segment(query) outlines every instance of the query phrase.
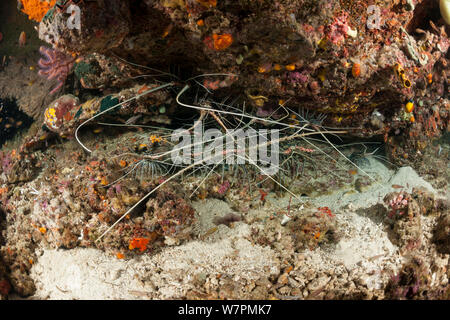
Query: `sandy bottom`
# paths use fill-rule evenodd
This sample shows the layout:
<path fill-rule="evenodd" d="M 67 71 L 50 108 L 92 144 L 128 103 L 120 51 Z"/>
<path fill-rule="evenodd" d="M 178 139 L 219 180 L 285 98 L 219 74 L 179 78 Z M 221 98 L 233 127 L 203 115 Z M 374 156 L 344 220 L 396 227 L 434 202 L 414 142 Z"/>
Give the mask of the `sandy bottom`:
<path fill-rule="evenodd" d="M 121 260 L 94 249 L 51 250 L 39 249 L 39 258 L 31 270 L 37 289 L 33 299 L 167 299 L 182 298 L 199 289 L 223 285 L 224 279 L 240 284 L 250 292 L 256 288 L 264 291 L 264 283 L 260 279 L 268 279 L 279 287 L 286 285 L 303 289 L 294 291 L 290 290 L 278 290 L 275 298 L 283 299 L 312 298 L 332 280 L 336 286 L 348 283 L 349 290 L 356 285 L 364 285 L 369 290 L 378 290 L 384 287 L 389 278 L 388 274 L 399 270 L 403 261 L 398 249 L 390 240 L 381 219 L 377 216 L 377 205 L 387 193 L 395 191 L 391 185 L 403 185 L 409 192 L 414 187 L 421 186 L 433 192 L 431 185 L 418 176 L 410 167 L 401 168 L 395 172 L 371 158 L 372 164 L 368 173 L 378 181 L 361 192 L 341 190 L 333 194 L 311 199 L 317 206 L 327 206 L 336 213 L 337 224 L 343 235 L 338 244 L 320 247 L 295 254 L 293 268 L 288 280 L 283 277 L 282 269 L 286 266 L 282 238 L 279 247 L 256 245 L 250 241 L 252 230 L 259 223 L 249 224 L 245 222 L 250 220 L 263 222 L 271 213 L 286 205 L 289 198 L 276 198 L 272 193 L 264 207 L 251 210 L 244 221 L 234 223 L 231 228 L 220 224 L 213 233 L 209 234 L 215 216 L 233 212 L 226 202 L 214 199 L 194 203 L 198 218 L 195 228 L 198 235 L 208 235 L 178 246 L 170 246 L 153 255 L 144 255 L 130 260 Z M 276 224 L 281 226 L 281 217 L 276 217 Z"/>

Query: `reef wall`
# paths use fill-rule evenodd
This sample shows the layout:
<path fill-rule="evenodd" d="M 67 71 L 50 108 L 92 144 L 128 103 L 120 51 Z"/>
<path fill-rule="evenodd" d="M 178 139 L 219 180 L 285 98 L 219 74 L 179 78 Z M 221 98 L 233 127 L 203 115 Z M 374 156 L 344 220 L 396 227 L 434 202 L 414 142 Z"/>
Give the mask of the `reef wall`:
<path fill-rule="evenodd" d="M 311 110 L 327 115 L 324 123 L 331 127 L 350 128 L 347 133 L 362 137 L 381 136 L 390 145 L 393 158 L 415 157 L 426 146 L 430 139 L 447 130 L 449 117 L 448 88 L 448 33 L 449 27 L 441 16 L 438 1 L 426 0 L 365 1 L 323 0 L 245 1 L 149 0 L 113 1 L 84 1 L 79 6 L 80 28 L 76 29 L 71 15 L 55 7 L 48 12 L 39 24 L 39 37 L 69 56 L 78 57 L 74 67 L 75 73 L 82 86 L 90 89 L 129 85 L 132 77 L 143 72 L 133 71 L 123 60 L 177 74 L 183 80 L 200 74 L 223 73 L 230 74 L 228 79 L 220 81 L 214 76 L 204 79 L 203 86 L 215 91 L 218 96 L 236 95 L 254 108 L 254 114 L 269 114 L 280 105 Z"/>

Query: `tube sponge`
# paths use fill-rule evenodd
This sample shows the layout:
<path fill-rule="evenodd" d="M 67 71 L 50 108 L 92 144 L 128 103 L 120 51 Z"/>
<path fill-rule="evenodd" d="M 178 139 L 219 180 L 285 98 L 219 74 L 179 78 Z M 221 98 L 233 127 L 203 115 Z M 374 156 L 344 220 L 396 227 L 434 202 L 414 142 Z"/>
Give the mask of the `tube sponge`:
<path fill-rule="evenodd" d="M 443 18 L 448 25 L 450 25 L 450 0 L 440 0 L 440 10 L 442 18 Z"/>
<path fill-rule="evenodd" d="M 20 0 L 22 3 L 23 7 L 22 11 L 29 16 L 29 19 L 35 21 L 40 22 L 47 12 L 50 9 L 55 5 L 56 1 L 57 0 Z"/>

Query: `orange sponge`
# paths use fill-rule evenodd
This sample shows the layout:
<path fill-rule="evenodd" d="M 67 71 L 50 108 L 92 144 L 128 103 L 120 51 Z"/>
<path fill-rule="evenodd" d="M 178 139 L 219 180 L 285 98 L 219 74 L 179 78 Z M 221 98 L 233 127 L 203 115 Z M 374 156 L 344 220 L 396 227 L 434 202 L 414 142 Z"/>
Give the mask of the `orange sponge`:
<path fill-rule="evenodd" d="M 29 19 L 35 21 L 40 22 L 47 12 L 50 9 L 55 5 L 56 1 L 57 0 L 21 0 L 23 7 L 22 11 L 29 16 Z"/>

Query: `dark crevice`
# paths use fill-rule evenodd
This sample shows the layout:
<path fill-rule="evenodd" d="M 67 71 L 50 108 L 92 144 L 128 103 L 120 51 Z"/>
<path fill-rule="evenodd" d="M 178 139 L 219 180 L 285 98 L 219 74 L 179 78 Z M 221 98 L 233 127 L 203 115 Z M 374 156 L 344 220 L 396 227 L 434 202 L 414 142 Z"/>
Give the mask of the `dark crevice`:
<path fill-rule="evenodd" d="M 432 20 L 434 24 L 438 25 L 439 20 L 441 20 L 441 16 L 439 6 L 439 1 L 431 0 L 426 0 L 416 5 L 414 11 L 414 15 L 413 17 L 407 26 L 407 30 L 410 34 L 414 33 L 417 28 L 424 30 L 431 30 L 430 20 L 431 22 Z"/>
<path fill-rule="evenodd" d="M 33 122 L 33 119 L 18 109 L 16 102 L 12 100 L 4 100 L 0 99 L 0 148 L 7 141 L 11 139 L 20 131 L 29 128 Z"/>

